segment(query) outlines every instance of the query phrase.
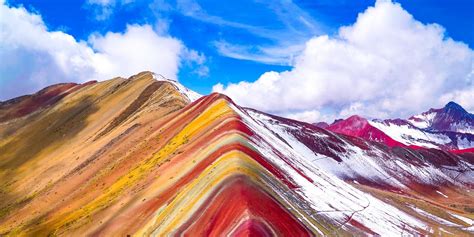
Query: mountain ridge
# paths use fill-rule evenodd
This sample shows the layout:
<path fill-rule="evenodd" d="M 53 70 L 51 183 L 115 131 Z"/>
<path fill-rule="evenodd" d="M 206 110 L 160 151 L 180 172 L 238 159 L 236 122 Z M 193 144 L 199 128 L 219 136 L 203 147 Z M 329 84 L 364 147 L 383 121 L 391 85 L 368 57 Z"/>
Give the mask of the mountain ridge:
<path fill-rule="evenodd" d="M 449 102 L 443 108 L 437 109 L 431 109 L 418 115 L 414 115 L 407 119 L 376 119 L 368 120 L 359 116 L 355 115 L 343 120 L 337 120 L 333 123 L 327 126 L 326 129 L 343 134 L 354 136 L 369 140 L 378 141 L 392 147 L 411 147 L 417 149 L 421 147 L 428 148 L 435 148 L 444 150 L 461 151 L 474 147 L 474 115 L 469 113 L 460 106 L 454 102 Z M 356 126 L 364 119 L 364 126 Z M 354 116 L 359 117 L 358 121 L 354 121 Z"/>
<path fill-rule="evenodd" d="M 419 149 L 388 147 L 380 143 L 329 131 L 310 124 L 240 107 L 225 95 L 214 93 L 192 101 L 184 92 L 189 92 L 170 82 L 160 82 L 152 72 L 142 72 L 128 79 L 119 78 L 86 86 L 63 97 L 59 101 L 32 114 L 0 124 L 0 199 L 5 200 L 0 206 L 0 235 L 93 235 L 98 236 L 121 235 L 153 235 L 246 236 L 252 233 L 261 235 L 302 236 L 329 235 L 396 235 L 405 233 L 434 235 L 445 230 L 458 235 L 467 235 L 472 232 L 473 206 L 472 199 L 474 160 L 473 153 L 456 154 L 434 149 Z"/>
<path fill-rule="evenodd" d="M 474 129 L 474 115 L 466 111 L 463 107 L 456 103 L 450 100 L 443 108 L 437 109 L 431 109 L 419 115 L 412 116 L 408 120 L 421 128 L 434 131 L 446 131 L 466 133 L 473 133 Z M 457 124 L 465 127 L 458 128 Z"/>

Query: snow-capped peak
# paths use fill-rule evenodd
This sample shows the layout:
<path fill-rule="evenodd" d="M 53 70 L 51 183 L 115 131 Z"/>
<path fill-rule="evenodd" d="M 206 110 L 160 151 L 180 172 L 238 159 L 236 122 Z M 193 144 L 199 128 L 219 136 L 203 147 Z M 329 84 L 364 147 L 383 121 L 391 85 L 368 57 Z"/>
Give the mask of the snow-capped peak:
<path fill-rule="evenodd" d="M 437 111 L 433 109 L 418 115 L 415 115 L 409 118 L 408 121 L 415 126 L 421 129 L 423 129 L 427 128 L 431 126 L 433 120 L 437 113 Z"/>
<path fill-rule="evenodd" d="M 189 102 L 193 102 L 202 97 L 202 95 L 194 91 L 187 88 L 177 81 L 177 80 L 165 78 L 165 77 L 159 74 L 153 73 L 153 78 L 158 81 L 165 81 L 170 83 L 174 85 L 178 91 L 184 95 L 189 101 Z"/>
<path fill-rule="evenodd" d="M 452 102 L 447 103 L 443 108 L 439 109 L 432 109 L 419 115 L 412 116 L 407 120 L 415 126 L 421 129 L 425 129 L 430 131 L 443 132 L 454 132 L 467 133 L 474 134 L 474 115 L 467 112 L 463 107 L 456 103 L 451 101 Z"/>
<path fill-rule="evenodd" d="M 474 147 L 474 115 L 469 113 L 458 104 L 454 102 L 450 102 L 442 108 L 438 109 L 431 109 L 418 115 L 412 116 L 408 120 L 402 119 L 376 119 L 368 120 L 359 116 L 355 115 L 343 120 L 337 120 L 331 125 L 325 127 L 325 129 L 342 134 L 359 137 L 365 139 L 384 143 L 389 146 L 400 146 L 434 148 L 448 150 L 464 149 Z"/>

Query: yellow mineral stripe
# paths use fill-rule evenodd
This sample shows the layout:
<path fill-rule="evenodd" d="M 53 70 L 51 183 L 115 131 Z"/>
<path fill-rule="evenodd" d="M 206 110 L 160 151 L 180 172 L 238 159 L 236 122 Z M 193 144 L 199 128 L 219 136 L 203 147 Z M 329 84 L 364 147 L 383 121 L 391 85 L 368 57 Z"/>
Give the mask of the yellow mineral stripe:
<path fill-rule="evenodd" d="M 248 143 L 247 139 L 245 135 L 237 131 L 231 131 L 215 138 L 207 144 L 202 150 L 198 150 L 197 153 L 191 155 L 187 157 L 183 160 L 173 165 L 173 166 L 163 170 L 160 174 L 147 189 L 150 196 L 156 196 L 160 193 L 174 185 L 174 183 L 169 181 L 169 177 L 174 177 L 175 180 L 178 180 L 182 177 L 187 176 L 189 172 L 193 170 L 195 166 L 199 165 L 203 160 L 215 151 L 228 144 L 236 143 L 245 144 L 245 146 L 252 148 Z"/>
<path fill-rule="evenodd" d="M 204 171 L 201 175 L 180 192 L 174 200 L 165 208 L 158 211 L 155 218 L 150 221 L 144 228 L 137 233 L 139 236 L 154 235 L 161 236 L 167 234 L 172 234 L 174 230 L 186 222 L 211 194 L 213 189 L 217 187 L 228 178 L 237 175 L 243 175 L 249 178 L 256 184 L 285 206 L 292 214 L 300 220 L 313 222 L 307 227 L 317 226 L 314 220 L 300 210 L 296 210 L 288 205 L 287 201 L 283 200 L 269 185 L 265 185 L 265 180 L 263 177 L 268 177 L 280 187 L 285 187 L 280 181 L 276 179 L 263 167 L 250 157 L 239 151 L 235 150 L 224 154 Z M 315 229 L 313 232 L 318 233 Z"/>
<path fill-rule="evenodd" d="M 150 159 L 142 163 L 125 175 L 121 177 L 113 184 L 100 196 L 80 209 L 73 212 L 63 214 L 56 216 L 35 228 L 25 231 L 20 227 L 12 231 L 12 234 L 25 235 L 29 232 L 33 232 L 37 234 L 46 234 L 56 231 L 62 227 L 70 225 L 79 220 L 89 215 L 95 211 L 102 209 L 109 205 L 113 200 L 127 188 L 141 179 L 154 167 L 161 163 L 189 139 L 192 139 L 194 135 L 199 133 L 202 129 L 208 129 L 208 125 L 216 119 L 235 113 L 228 105 L 227 101 L 223 99 L 217 99 L 211 105 L 174 137 Z"/>

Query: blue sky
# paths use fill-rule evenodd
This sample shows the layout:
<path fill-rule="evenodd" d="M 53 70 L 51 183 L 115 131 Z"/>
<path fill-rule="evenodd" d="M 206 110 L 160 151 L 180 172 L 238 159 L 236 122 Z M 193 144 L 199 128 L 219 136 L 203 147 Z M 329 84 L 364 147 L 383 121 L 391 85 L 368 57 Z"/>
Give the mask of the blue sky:
<path fill-rule="evenodd" d="M 186 49 L 194 52 L 202 58 L 180 61 L 177 77 L 184 85 L 203 94 L 209 94 L 218 82 L 224 86 L 231 84 L 236 84 L 243 81 L 254 82 L 267 72 L 274 71 L 279 73 L 292 70 L 295 66 L 295 59 L 304 51 L 306 43 L 312 38 L 324 35 L 337 38 L 340 27 L 354 25 L 359 14 L 376 3 L 372 0 L 317 0 L 273 1 L 253 0 L 231 1 L 210 1 L 178 0 L 174 1 L 156 0 L 95 0 L 77 1 L 43 0 L 7 0 L 6 5 L 11 8 L 24 7 L 29 13 L 39 15 L 49 31 L 60 31 L 72 36 L 76 41 L 91 44 L 91 35 L 105 36 L 108 32 L 125 33 L 130 25 L 150 25 L 154 32 L 179 40 Z M 466 0 L 440 1 L 426 0 L 400 0 L 401 7 L 423 25 L 437 23 L 445 29 L 442 37 L 451 38 L 457 42 L 462 42 L 471 49 L 474 47 L 474 1 Z M 315 109 L 321 110 L 322 106 L 331 107 L 341 115 L 341 111 L 358 101 L 343 104 L 329 101 L 323 105 L 314 105 Z M 261 109 L 282 114 L 291 113 L 308 112 L 307 108 L 288 108 L 284 110 L 272 109 L 257 105 Z M 470 79 L 466 86 L 472 86 Z M 31 93 L 25 88 L 25 93 Z"/>
<path fill-rule="evenodd" d="M 209 75 L 200 77 L 190 72 L 194 69 L 184 67 L 179 73 L 179 80 L 187 86 L 203 94 L 209 93 L 213 85 L 219 82 L 223 83 L 254 80 L 267 71 L 281 71 L 289 69 L 289 65 L 284 62 L 258 62 L 233 58 L 220 54 L 214 44 L 215 40 L 251 46 L 261 45 L 267 47 L 277 46 L 283 44 L 303 43 L 311 37 L 320 34 L 334 34 L 340 26 L 347 25 L 353 23 L 360 12 L 373 5 L 375 1 L 363 0 L 354 1 L 346 0 L 334 0 L 312 1 L 300 0 L 293 3 L 298 8 L 312 21 L 319 25 L 317 30 L 302 26 L 298 29 L 289 29 L 302 23 L 285 18 L 299 17 L 296 12 L 279 13 L 285 11 L 285 4 L 277 1 L 215 1 L 201 1 L 197 2 L 207 14 L 217 17 L 225 21 L 252 26 L 261 31 L 268 30 L 270 34 L 274 33 L 277 39 L 242 28 L 223 23 L 201 20 L 188 15 L 176 7 L 176 1 L 170 1 L 166 3 L 140 0 L 125 5 L 117 4 L 110 16 L 103 20 L 97 20 L 96 16 L 99 6 L 82 1 L 42 0 L 9 0 L 9 4 L 14 6 L 21 5 L 34 12 L 40 13 L 49 29 L 62 30 L 72 35 L 77 39 L 87 40 L 90 34 L 96 32 L 123 32 L 128 24 L 155 24 L 163 19 L 169 20 L 169 31 L 171 35 L 183 41 L 186 46 L 204 53 L 208 59 Z M 417 19 L 426 23 L 431 23 L 435 22 L 444 26 L 449 36 L 456 40 L 462 41 L 473 47 L 474 43 L 474 21 L 473 16 L 474 2 L 469 0 L 441 1 L 423 0 L 407 1 L 397 1 Z M 288 15 L 279 19 L 278 14 Z"/>

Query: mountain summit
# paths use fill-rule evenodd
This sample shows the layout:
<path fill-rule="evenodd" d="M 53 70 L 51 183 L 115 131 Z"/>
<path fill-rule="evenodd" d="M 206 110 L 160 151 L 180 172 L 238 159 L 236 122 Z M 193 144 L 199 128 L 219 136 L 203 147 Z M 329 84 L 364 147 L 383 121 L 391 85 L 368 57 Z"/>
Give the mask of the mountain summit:
<path fill-rule="evenodd" d="M 58 236 L 150 236 L 362 236 L 439 235 L 448 232 L 458 236 L 472 235 L 474 205 L 472 201 L 474 154 L 468 152 L 457 154 L 435 149 L 391 148 L 381 143 L 322 129 L 310 124 L 276 116 L 238 106 L 227 96 L 216 93 L 200 97 L 177 82 L 144 71 L 127 79 L 121 78 L 86 84 L 72 91 L 61 89 L 61 96 L 30 113 L 4 118 L 0 126 L 0 235 Z M 369 128 L 369 134 L 376 135 L 372 122 L 354 116 L 356 128 Z M 14 110 L 26 104 L 20 99 L 8 104 L 8 110 Z"/>
<path fill-rule="evenodd" d="M 433 109 L 411 117 L 407 120 L 403 119 L 390 119 L 382 120 L 378 119 L 368 120 L 359 116 L 354 115 L 344 120 L 336 120 L 333 124 L 323 127 L 331 131 L 347 135 L 354 136 L 373 141 L 381 142 L 391 147 L 410 147 L 415 149 L 422 148 L 435 148 L 454 152 L 469 151 L 474 147 L 474 115 L 469 113 L 457 103 L 453 102 L 449 102 L 445 107 L 438 109 Z"/>
<path fill-rule="evenodd" d="M 470 114 L 462 107 L 458 104 L 454 102 L 448 102 L 443 108 L 439 109 L 432 109 L 419 115 L 416 115 L 409 118 L 409 121 L 418 127 L 432 131 L 445 132 L 454 132 L 467 133 L 474 134 L 474 114 Z"/>
<path fill-rule="evenodd" d="M 474 133 L 474 114 L 469 113 L 462 107 L 458 104 L 454 102 L 449 102 L 446 106 L 437 112 L 432 121 L 428 129 L 439 131 L 450 131 L 457 132 Z"/>

